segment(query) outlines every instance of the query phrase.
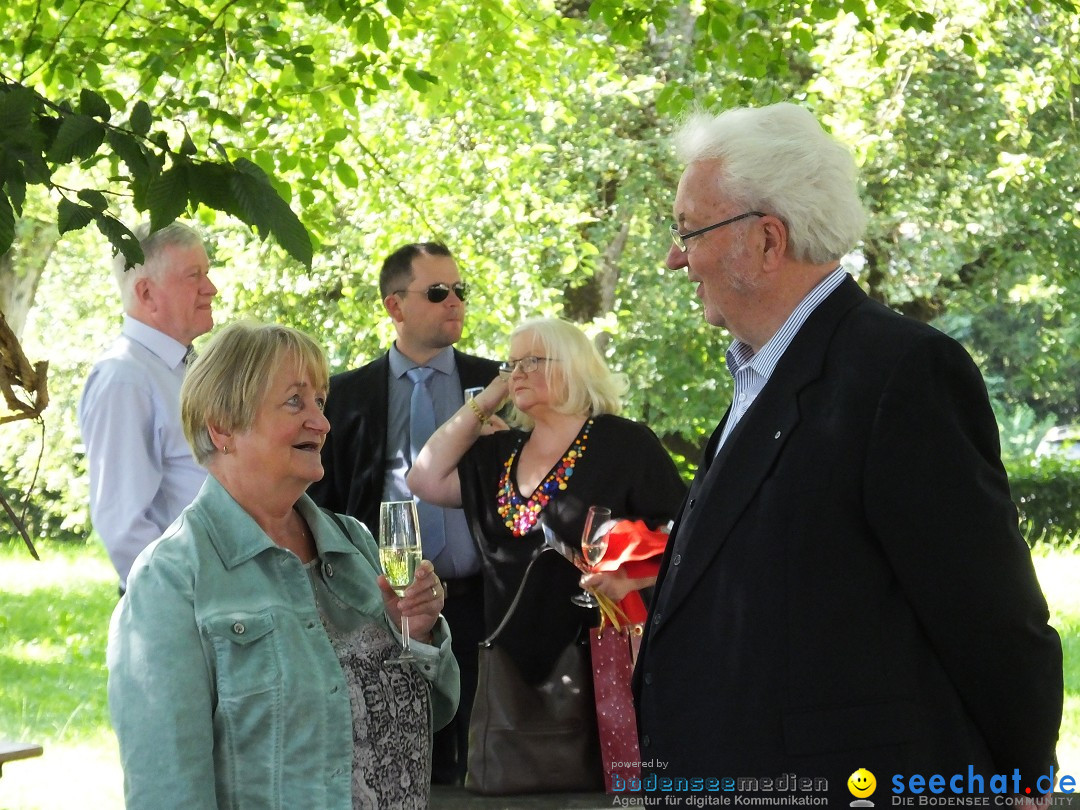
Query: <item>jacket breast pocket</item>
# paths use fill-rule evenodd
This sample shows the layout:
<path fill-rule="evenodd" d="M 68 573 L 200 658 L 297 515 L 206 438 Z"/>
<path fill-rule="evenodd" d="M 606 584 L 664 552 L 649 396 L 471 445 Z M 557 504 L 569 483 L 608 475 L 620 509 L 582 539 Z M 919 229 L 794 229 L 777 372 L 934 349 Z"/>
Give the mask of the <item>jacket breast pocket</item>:
<path fill-rule="evenodd" d="M 275 687 L 280 683 L 281 675 L 279 641 L 273 614 L 269 610 L 257 613 L 231 612 L 207 618 L 203 625 L 214 652 L 217 675 L 218 695 L 220 699 L 238 698 L 259 693 Z"/>

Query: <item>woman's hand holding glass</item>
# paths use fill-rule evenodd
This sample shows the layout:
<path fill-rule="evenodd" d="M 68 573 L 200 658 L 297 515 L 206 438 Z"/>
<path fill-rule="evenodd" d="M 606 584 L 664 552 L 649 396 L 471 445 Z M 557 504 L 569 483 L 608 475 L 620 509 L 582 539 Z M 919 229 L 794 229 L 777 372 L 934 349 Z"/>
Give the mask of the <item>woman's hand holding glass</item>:
<path fill-rule="evenodd" d="M 418 518 L 414 501 L 404 501 L 388 501 L 380 503 L 379 549 L 380 559 L 384 572 L 377 580 L 389 617 L 401 626 L 402 646 L 401 654 L 394 658 L 387 659 L 387 663 L 399 664 L 415 661 L 410 649 L 410 637 L 425 642 L 430 640 L 431 630 L 442 608 L 445 591 L 434 572 L 432 562 L 421 559 L 421 542 Z M 416 624 L 409 624 L 412 617 L 416 617 Z"/>
<path fill-rule="evenodd" d="M 378 577 L 378 581 L 387 614 L 396 626 L 400 626 L 403 618 L 407 619 L 410 638 L 425 643 L 430 643 L 432 630 L 443 608 L 445 596 L 445 591 L 439 579 L 435 574 L 432 562 L 423 559 L 418 566 L 413 580 L 400 597 L 383 574 Z"/>

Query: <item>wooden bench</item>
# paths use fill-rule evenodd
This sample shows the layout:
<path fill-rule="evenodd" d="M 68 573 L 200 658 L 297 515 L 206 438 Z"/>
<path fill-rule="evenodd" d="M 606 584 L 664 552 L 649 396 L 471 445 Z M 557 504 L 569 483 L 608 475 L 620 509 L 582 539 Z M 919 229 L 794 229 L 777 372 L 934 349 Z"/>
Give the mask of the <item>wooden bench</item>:
<path fill-rule="evenodd" d="M 0 741 L 0 776 L 2 776 L 2 766 L 7 762 L 39 756 L 43 754 L 43 748 L 39 745 L 24 743 L 16 743 L 4 741 Z"/>

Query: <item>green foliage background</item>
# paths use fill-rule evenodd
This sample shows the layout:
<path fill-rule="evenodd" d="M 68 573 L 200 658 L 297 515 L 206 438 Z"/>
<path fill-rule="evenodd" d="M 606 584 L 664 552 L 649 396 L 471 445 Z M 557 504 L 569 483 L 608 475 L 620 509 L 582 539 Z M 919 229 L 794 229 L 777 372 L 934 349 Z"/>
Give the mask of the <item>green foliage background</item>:
<path fill-rule="evenodd" d="M 199 222 L 212 245 L 220 324 L 240 315 L 287 322 L 320 337 L 338 370 L 369 359 L 384 348 L 391 334 L 374 287 L 380 259 L 402 242 L 436 237 L 450 244 L 474 290 L 464 348 L 499 357 L 512 324 L 537 313 L 570 317 L 600 339 L 612 365 L 633 381 L 626 411 L 652 425 L 688 474 L 731 394 L 722 361 L 727 335 L 706 326 L 685 275 L 664 270 L 670 205 L 680 169 L 670 155 L 667 136 L 686 110 L 793 100 L 807 105 L 857 153 L 872 225 L 848 266 L 871 294 L 960 338 L 984 368 L 1009 455 L 1029 453 L 1045 426 L 1075 418 L 1080 384 L 1080 341 L 1076 340 L 1078 229 L 1078 17 L 1072 2 L 849 0 L 645 3 L 604 0 L 362 2 L 358 0 L 189 0 L 184 3 L 11 0 L 0 9 L 0 194 L 9 202 L 13 249 L 0 275 L 41 279 L 22 337 L 30 359 L 50 359 L 52 395 L 44 437 L 36 426 L 4 426 L 0 476 L 7 493 L 27 490 L 38 455 L 44 459 L 34 492 L 38 537 L 86 537 L 86 482 L 73 410 L 90 362 L 119 329 L 119 304 L 105 268 L 123 233 L 107 223 L 182 216 Z M 30 223 L 55 223 L 65 234 L 44 265 L 34 265 Z"/>

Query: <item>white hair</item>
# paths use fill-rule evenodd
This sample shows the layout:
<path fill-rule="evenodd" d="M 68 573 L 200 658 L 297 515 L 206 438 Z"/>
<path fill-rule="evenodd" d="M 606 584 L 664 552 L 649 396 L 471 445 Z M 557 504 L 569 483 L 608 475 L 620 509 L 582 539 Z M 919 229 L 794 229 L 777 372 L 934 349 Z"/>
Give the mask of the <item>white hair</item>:
<path fill-rule="evenodd" d="M 124 310 L 130 312 L 135 300 L 135 285 L 138 280 L 145 277 L 159 279 L 167 268 L 163 258 L 166 248 L 176 246 L 183 248 L 202 247 L 204 242 L 195 230 L 181 222 L 175 222 L 150 234 L 149 224 L 140 225 L 134 230 L 144 254 L 144 262 L 126 269 L 126 257 L 120 252 L 114 258 L 112 270 L 121 294 Z"/>
<path fill-rule="evenodd" d="M 779 217 L 788 227 L 790 249 L 795 259 L 816 264 L 837 261 L 856 246 L 866 226 L 866 214 L 857 192 L 857 171 L 851 150 L 827 134 L 809 111 L 791 103 L 780 103 L 760 108 L 735 108 L 716 115 L 699 112 L 689 116 L 674 137 L 677 156 L 685 165 L 714 160 L 720 163 L 719 185 L 725 196 L 746 210 L 757 210 Z"/>

